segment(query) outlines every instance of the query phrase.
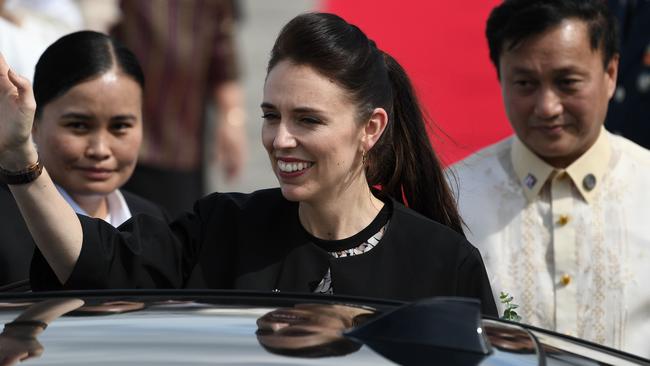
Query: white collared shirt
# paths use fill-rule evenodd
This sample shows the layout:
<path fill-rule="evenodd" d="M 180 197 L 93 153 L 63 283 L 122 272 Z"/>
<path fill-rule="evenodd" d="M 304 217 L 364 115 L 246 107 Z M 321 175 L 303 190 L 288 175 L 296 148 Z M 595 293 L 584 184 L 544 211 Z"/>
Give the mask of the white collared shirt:
<path fill-rule="evenodd" d="M 580 158 L 564 170 L 554 169 L 535 155 L 514 136 L 484 149 L 453 166 L 458 182 L 457 194 L 460 212 L 468 227 L 466 231 L 469 240 L 481 251 L 496 297 L 502 290 L 513 295 L 523 322 L 575 336 L 650 358 L 650 287 L 644 282 L 650 282 L 650 152 L 624 138 L 610 134 L 603 129 L 596 143 Z"/>
<path fill-rule="evenodd" d="M 129 219 L 130 219 L 132 215 L 128 206 L 120 190 L 119 189 L 112 192 L 106 196 L 108 207 L 108 215 L 102 219 L 113 226 L 117 227 Z M 63 188 L 57 185 L 57 188 L 63 197 L 74 210 L 76 213 L 89 216 L 72 198 Z"/>

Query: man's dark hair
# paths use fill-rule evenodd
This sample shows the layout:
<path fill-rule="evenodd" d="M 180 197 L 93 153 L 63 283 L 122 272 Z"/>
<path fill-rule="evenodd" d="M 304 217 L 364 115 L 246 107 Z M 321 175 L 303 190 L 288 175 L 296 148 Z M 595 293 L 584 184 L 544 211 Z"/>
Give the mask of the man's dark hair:
<path fill-rule="evenodd" d="M 491 59 L 496 68 L 498 75 L 500 56 L 506 46 L 510 51 L 528 38 L 541 33 L 557 25 L 566 19 L 577 19 L 587 23 L 591 47 L 593 51 L 601 48 L 603 55 L 603 63 L 605 68 L 618 52 L 618 32 L 616 23 L 609 11 L 604 0 L 505 0 L 502 4 L 493 9 L 487 21 L 486 32 Z"/>

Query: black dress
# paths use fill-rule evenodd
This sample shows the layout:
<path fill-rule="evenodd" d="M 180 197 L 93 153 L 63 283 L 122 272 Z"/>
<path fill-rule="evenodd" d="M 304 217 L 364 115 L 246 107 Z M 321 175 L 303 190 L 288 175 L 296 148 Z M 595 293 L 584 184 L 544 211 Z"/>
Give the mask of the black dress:
<path fill-rule="evenodd" d="M 210 195 L 196 203 L 193 213 L 182 216 L 169 225 L 158 219 L 147 215 L 135 216 L 117 230 L 100 220 L 81 217 L 84 234 L 84 240 L 79 259 L 68 281 L 62 287 L 38 250 L 32 263 L 31 280 L 33 289 L 160 288 L 204 287 L 209 288 L 294 292 L 311 292 L 330 268 L 333 286 L 338 294 L 409 300 L 433 296 L 461 296 L 481 299 L 484 313 L 496 316 L 496 308 L 480 253 L 464 237 L 445 226 L 428 219 L 394 201 L 390 223 L 379 244 L 372 250 L 364 254 L 334 259 L 327 251 L 310 241 L 298 219 L 298 204 L 284 199 L 279 189 L 268 189 L 249 194 L 234 193 Z M 203 271 L 197 279 L 196 264 Z"/>
<path fill-rule="evenodd" d="M 35 245 L 13 197 L 7 185 L 0 183 L 0 222 L 2 226 L 0 230 L 0 286 L 27 279 L 29 278 L 29 267 Z M 132 214 L 145 213 L 159 217 L 164 220 L 169 221 L 167 216 L 160 207 L 136 195 L 122 190 L 123 195 Z"/>

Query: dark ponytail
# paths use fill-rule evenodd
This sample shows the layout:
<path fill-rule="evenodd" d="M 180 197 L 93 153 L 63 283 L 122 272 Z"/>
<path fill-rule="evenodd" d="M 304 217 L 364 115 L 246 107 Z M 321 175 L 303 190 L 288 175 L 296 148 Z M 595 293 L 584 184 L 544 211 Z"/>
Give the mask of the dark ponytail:
<path fill-rule="evenodd" d="M 462 223 L 441 166 L 432 148 L 426 132 L 424 117 L 408 77 L 403 69 L 393 58 L 382 51 L 358 28 L 333 14 L 319 13 L 308 13 L 297 16 L 283 28 L 272 50 L 267 72 L 282 60 L 288 59 L 298 64 L 308 65 L 324 75 L 334 80 L 349 93 L 358 106 L 359 121 L 365 121 L 376 107 L 385 108 L 390 119 L 381 138 L 368 153 L 366 175 L 369 185 L 377 187 L 394 199 L 405 204 L 425 216 L 450 227 L 462 234 Z"/>
<path fill-rule="evenodd" d="M 389 113 L 390 121 L 381 139 L 370 152 L 367 178 L 370 185 L 381 186 L 386 193 L 423 215 L 450 227 L 459 233 L 463 233 L 462 220 L 457 210 L 456 204 L 444 174 L 442 166 L 433 149 L 427 134 L 425 119 L 410 80 L 401 65 L 389 54 L 383 53 L 393 96 L 392 109 Z"/>

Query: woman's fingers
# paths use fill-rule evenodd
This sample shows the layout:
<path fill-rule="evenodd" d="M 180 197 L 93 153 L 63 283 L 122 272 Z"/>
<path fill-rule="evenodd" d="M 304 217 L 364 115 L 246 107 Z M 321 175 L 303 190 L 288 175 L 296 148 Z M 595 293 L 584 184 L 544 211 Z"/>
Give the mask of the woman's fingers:
<path fill-rule="evenodd" d="M 23 106 L 29 109 L 34 109 L 35 105 L 32 87 L 30 82 L 25 78 L 15 73 L 8 65 L 2 53 L 0 53 L 0 90 L 4 96 L 5 95 L 17 94 L 18 98 L 19 106 Z"/>
<path fill-rule="evenodd" d="M 8 74 L 9 79 L 12 83 L 18 90 L 18 97 L 19 105 L 23 106 L 23 108 L 35 109 L 35 103 L 34 99 L 33 92 L 30 82 L 25 78 L 13 72 L 13 70 L 9 69 Z"/>
<path fill-rule="evenodd" d="M 30 138 L 33 120 L 36 107 L 32 90 L 31 83 L 26 79 L 19 76 L 10 69 L 3 56 L 0 53 L 0 164 L 3 168 L 11 170 L 15 168 L 21 169 L 35 160 L 35 150 Z"/>
<path fill-rule="evenodd" d="M 9 366 L 17 364 L 22 358 L 24 358 L 27 354 L 26 352 L 22 354 L 21 354 L 5 356 L 4 359 L 0 359 L 0 366 Z"/>
<path fill-rule="evenodd" d="M 0 54 L 0 95 L 4 96 L 8 96 L 17 93 L 16 87 L 10 79 L 8 75 L 9 71 L 9 67 L 1 53 Z"/>
<path fill-rule="evenodd" d="M 8 70 L 9 70 L 9 66 L 1 52 L 0 54 L 0 76 L 6 75 Z"/>

